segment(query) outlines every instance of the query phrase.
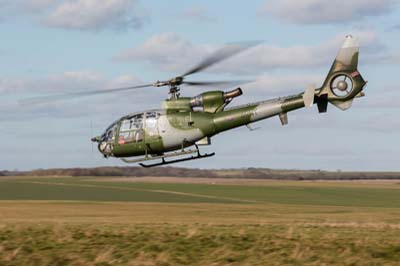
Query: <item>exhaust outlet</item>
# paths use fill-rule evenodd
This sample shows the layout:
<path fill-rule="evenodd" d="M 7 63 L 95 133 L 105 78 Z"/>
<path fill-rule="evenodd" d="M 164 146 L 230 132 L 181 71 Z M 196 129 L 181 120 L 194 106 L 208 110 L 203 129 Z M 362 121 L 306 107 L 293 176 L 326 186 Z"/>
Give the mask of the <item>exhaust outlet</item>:
<path fill-rule="evenodd" d="M 243 93 L 241 89 L 242 88 L 237 88 L 237 89 L 227 92 L 224 93 L 224 97 L 225 101 L 230 101 L 232 99 L 242 95 Z"/>

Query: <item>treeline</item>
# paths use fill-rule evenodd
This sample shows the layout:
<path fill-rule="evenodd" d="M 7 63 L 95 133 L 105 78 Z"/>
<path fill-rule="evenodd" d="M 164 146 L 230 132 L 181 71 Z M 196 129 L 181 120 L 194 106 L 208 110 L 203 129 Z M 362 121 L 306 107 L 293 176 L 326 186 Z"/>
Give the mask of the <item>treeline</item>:
<path fill-rule="evenodd" d="M 400 179 L 400 172 L 353 172 L 333 171 L 311 170 L 293 170 L 254 168 L 249 168 L 247 169 L 217 170 L 216 171 L 220 177 L 224 176 L 229 177 L 249 178 L 256 179 L 268 179 L 291 180 L 349 180 L 372 179 L 370 180 L 379 179 Z"/>
<path fill-rule="evenodd" d="M 216 176 L 212 171 L 208 170 L 194 169 L 184 168 L 162 167 L 148 169 L 140 167 L 99 167 L 97 168 L 80 168 L 58 169 L 41 169 L 30 171 L 6 171 L 0 172 L 0 175 L 5 176 L 71 176 L 75 177 L 84 176 L 107 176 L 111 177 L 115 176 L 140 177 L 149 176 L 162 177 L 160 176 L 169 177 L 214 177 Z"/>
<path fill-rule="evenodd" d="M 281 170 L 262 168 L 230 169 L 199 169 L 168 167 L 158 167 L 149 169 L 138 167 L 99 167 L 97 168 L 81 168 L 59 169 L 42 169 L 31 171 L 0 171 L 0 176 L 70 176 L 74 177 L 87 176 L 99 177 L 103 176 L 114 177 L 142 177 L 146 176 L 159 177 L 204 178 L 230 178 L 265 179 L 294 180 L 347 180 L 370 179 L 400 179 L 400 173 L 394 172 L 351 172 L 311 170 Z"/>

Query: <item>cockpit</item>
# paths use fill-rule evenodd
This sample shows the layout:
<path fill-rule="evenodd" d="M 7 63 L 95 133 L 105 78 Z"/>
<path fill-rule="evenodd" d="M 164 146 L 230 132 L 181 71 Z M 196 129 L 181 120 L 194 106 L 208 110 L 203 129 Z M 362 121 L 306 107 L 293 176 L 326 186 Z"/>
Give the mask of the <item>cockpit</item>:
<path fill-rule="evenodd" d="M 99 150 L 106 156 L 112 156 L 112 153 L 114 144 L 121 145 L 143 142 L 145 139 L 145 132 L 149 138 L 150 137 L 158 136 L 158 120 L 161 114 L 161 111 L 146 111 L 148 112 L 133 114 L 123 117 L 109 126 L 101 136 L 99 140 Z"/>

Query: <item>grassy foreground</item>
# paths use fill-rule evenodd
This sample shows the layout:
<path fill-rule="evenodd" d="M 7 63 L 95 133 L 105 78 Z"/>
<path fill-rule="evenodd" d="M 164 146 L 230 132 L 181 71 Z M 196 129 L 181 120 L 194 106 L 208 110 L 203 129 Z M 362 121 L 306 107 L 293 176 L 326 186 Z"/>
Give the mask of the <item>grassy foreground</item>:
<path fill-rule="evenodd" d="M 0 265 L 192 265 L 372 265 L 400 265 L 400 184 L 371 183 L 365 184 L 349 182 L 330 183 L 318 182 L 268 182 L 241 184 L 194 184 L 130 182 L 126 180 L 108 179 L 35 178 L 0 179 Z"/>
<path fill-rule="evenodd" d="M 92 225 L 83 224 L 79 225 L 48 225 L 8 226 L 1 229 L 1 265 L 399 265 L 400 251 L 399 229 L 339 227 L 288 225 L 175 225 Z"/>

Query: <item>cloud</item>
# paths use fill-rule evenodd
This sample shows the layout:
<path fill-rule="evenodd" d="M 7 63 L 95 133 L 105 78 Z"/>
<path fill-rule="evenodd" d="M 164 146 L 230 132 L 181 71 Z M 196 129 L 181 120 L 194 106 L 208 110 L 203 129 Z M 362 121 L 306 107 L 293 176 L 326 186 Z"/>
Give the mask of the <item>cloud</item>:
<path fill-rule="evenodd" d="M 311 45 L 294 45 L 290 46 L 268 45 L 262 45 L 250 50 L 245 54 L 232 59 L 224 68 L 227 70 L 231 69 L 235 73 L 252 73 L 260 71 L 264 72 L 276 69 L 300 69 L 322 67 L 329 68 L 345 39 L 345 33 L 336 36 L 322 43 Z M 377 63 L 377 57 L 382 55 L 385 51 L 385 48 L 374 31 L 356 31 L 352 33 L 355 38 L 359 39 L 361 46 L 361 56 L 365 62 Z"/>
<path fill-rule="evenodd" d="M 133 75 L 122 75 L 110 80 L 97 72 L 90 70 L 82 70 L 80 71 L 67 71 L 60 74 L 55 74 L 37 78 L 0 78 L 0 93 L 9 95 L 20 94 L 32 94 L 55 93 L 66 93 L 79 91 L 108 89 L 117 87 L 132 86 L 130 85 L 141 83 L 141 81 Z"/>
<path fill-rule="evenodd" d="M 67 29 L 90 30 L 98 30 L 106 28 L 120 29 L 135 28 L 137 29 L 143 27 L 144 18 L 133 11 L 135 7 L 136 1 L 128 0 L 105 0 L 100 3 L 96 0 L 71 0 L 64 2 L 58 6 L 43 20 L 43 24 L 47 26 Z"/>
<path fill-rule="evenodd" d="M 258 75 L 274 69 L 300 69 L 324 66 L 329 67 L 344 40 L 345 34 L 341 34 L 325 42 L 314 45 L 294 45 L 286 47 L 273 44 L 265 44 L 257 46 L 239 55 L 213 66 L 211 71 L 215 73 L 220 73 L 250 75 Z M 125 62 L 135 62 L 142 61 L 160 70 L 176 73 L 180 73 L 186 70 L 217 49 L 219 46 L 208 44 L 195 44 L 183 38 L 175 33 L 165 33 L 153 36 L 143 43 L 137 46 L 122 52 L 113 59 Z M 358 31 L 353 34 L 361 41 L 363 51 L 368 51 L 368 54 L 375 56 L 385 50 L 374 31 Z M 376 63 L 375 58 L 372 62 Z"/>
<path fill-rule="evenodd" d="M 367 97 L 363 97 L 359 104 L 359 108 L 363 108 L 367 110 L 376 109 L 380 109 L 381 111 L 386 110 L 392 110 L 390 111 L 399 110 L 400 112 L 400 107 L 398 103 L 399 93 L 398 86 L 393 83 L 382 82 L 378 82 L 372 86 L 369 84 L 364 91 Z"/>
<path fill-rule="evenodd" d="M 62 92 L 66 90 L 88 89 L 92 89 L 103 85 L 104 79 L 96 72 L 86 70 L 84 71 L 68 71 L 61 74 L 53 75 L 34 79 L 22 78 L 13 79 L 7 78 L 0 78 L 0 93 L 14 94 L 27 93 L 38 94 L 36 93 Z"/>
<path fill-rule="evenodd" d="M 395 31 L 400 31 L 400 24 L 398 24 L 393 26 L 389 29 Z"/>
<path fill-rule="evenodd" d="M 48 11 L 55 7 L 62 2 L 58 1 L 48 0 L 0 0 L 0 17 L 3 21 L 12 19 L 21 16 L 27 17 L 30 19 L 34 20 L 43 15 Z"/>
<path fill-rule="evenodd" d="M 33 13 L 35 12 L 39 12 L 44 11 L 50 8 L 54 8 L 59 2 L 60 1 L 48 0 L 27 0 L 23 1 L 19 0 L 15 0 L 17 1 L 13 1 L 16 3 L 16 7 L 24 11 Z"/>
<path fill-rule="evenodd" d="M 374 109 L 381 109 L 379 110 L 386 109 L 390 109 L 399 110 L 400 112 L 400 107 L 398 104 L 397 98 L 400 96 L 397 94 L 393 94 L 391 97 L 387 95 L 377 95 L 379 96 L 374 95 L 373 98 L 369 98 L 365 100 L 363 104 L 359 108 L 364 108 L 369 110 Z"/>
<path fill-rule="evenodd" d="M 4 0 L 0 3 L 0 7 L 3 12 L 0 11 L 0 19 L 9 18 L 8 14 L 29 15 L 32 20 L 37 21 L 42 25 L 48 27 L 60 28 L 70 30 L 100 31 L 104 29 L 123 30 L 132 28 L 137 29 L 141 28 L 149 20 L 149 14 L 143 10 L 138 11 L 137 0 L 104 0 L 100 2 L 95 0 L 62 0 L 58 1 L 48 0 L 29 0 L 25 1 L 19 0 Z"/>
<path fill-rule="evenodd" d="M 325 24 L 342 23 L 352 21 L 356 21 L 371 16 L 379 16 L 390 12 L 396 3 L 395 1 L 391 0 L 351 0 L 353 1 L 343 0 L 328 1 L 322 0 L 299 0 L 295 1 L 287 0 L 269 0 L 260 8 L 260 14 L 277 17 L 287 22 L 298 24 Z"/>
<path fill-rule="evenodd" d="M 386 64 L 392 64 L 396 65 L 400 64 L 400 54 L 397 50 L 395 51 L 391 51 L 391 52 L 380 56 L 377 60 L 379 60 L 379 62 Z"/>
<path fill-rule="evenodd" d="M 117 61 L 127 62 L 136 61 L 142 61 L 164 71 L 174 72 L 178 73 L 193 65 L 208 53 L 213 52 L 213 47 L 205 45 L 196 45 L 174 33 L 164 33 L 152 36 L 146 41 L 140 45 L 122 52 L 113 58 Z"/>
<path fill-rule="evenodd" d="M 284 75 L 275 75 L 265 74 L 260 76 L 253 82 L 245 85 L 246 91 L 254 91 L 261 92 L 265 95 L 269 95 L 280 96 L 284 93 L 289 93 L 294 94 L 302 92 L 306 89 L 307 86 L 312 85 L 319 87 L 322 83 L 325 77 L 324 75 L 290 75 L 292 74 Z"/>
<path fill-rule="evenodd" d="M 123 75 L 112 78 L 108 78 L 101 74 L 90 70 L 85 70 L 81 71 L 70 71 L 59 74 L 36 78 L 22 78 L 10 79 L 0 78 L 0 92 L 3 96 L 0 100 L 0 121 L 27 120 L 33 120 L 45 117 L 62 118 L 70 118 L 90 116 L 99 116 L 111 120 L 130 112 L 155 108 L 159 106 L 160 96 L 160 89 L 156 88 L 153 90 L 139 90 L 107 94 L 90 97 L 72 98 L 64 101 L 62 97 L 57 101 L 43 102 L 36 104 L 20 105 L 19 102 L 29 102 L 30 97 L 55 96 L 73 92 L 107 89 L 124 87 L 143 83 L 132 75 Z"/>
<path fill-rule="evenodd" d="M 0 22 L 4 22 L 10 15 L 10 10 L 11 10 L 13 6 L 12 1 L 6 0 L 0 0 Z"/>
<path fill-rule="evenodd" d="M 197 21 L 200 22 L 216 22 L 217 20 L 216 16 L 211 15 L 204 7 L 198 6 L 194 6 L 184 11 L 183 16 L 186 18 L 192 19 Z"/>

